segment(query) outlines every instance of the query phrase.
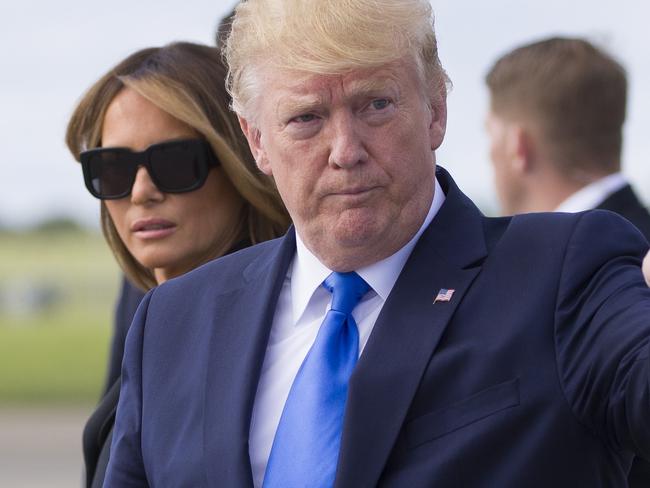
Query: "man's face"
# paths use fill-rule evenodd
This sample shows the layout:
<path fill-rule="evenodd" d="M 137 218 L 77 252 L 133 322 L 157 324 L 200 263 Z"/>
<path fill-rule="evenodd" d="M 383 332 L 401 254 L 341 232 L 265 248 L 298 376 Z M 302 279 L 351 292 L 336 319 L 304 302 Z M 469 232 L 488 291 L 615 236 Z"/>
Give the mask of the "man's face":
<path fill-rule="evenodd" d="M 508 122 L 491 110 L 486 118 L 486 128 L 490 143 L 490 158 L 493 163 L 495 184 L 498 197 L 504 214 L 513 214 L 519 211 L 523 188 L 512 159 L 516 157 L 512 129 Z"/>
<path fill-rule="evenodd" d="M 380 68 L 359 70 L 343 75 L 321 75 L 263 70 L 259 78 L 264 80 L 255 123 L 241 121 L 260 169 L 273 177 L 299 234 L 307 246 L 325 265 L 337 271 L 348 271 L 376 262 L 395 253 L 417 232 L 427 213 L 433 196 L 435 163 L 433 151 L 440 145 L 444 136 L 446 113 L 445 94 L 430 94 L 432 90 L 423 88 L 413 62 L 390 63 Z"/>

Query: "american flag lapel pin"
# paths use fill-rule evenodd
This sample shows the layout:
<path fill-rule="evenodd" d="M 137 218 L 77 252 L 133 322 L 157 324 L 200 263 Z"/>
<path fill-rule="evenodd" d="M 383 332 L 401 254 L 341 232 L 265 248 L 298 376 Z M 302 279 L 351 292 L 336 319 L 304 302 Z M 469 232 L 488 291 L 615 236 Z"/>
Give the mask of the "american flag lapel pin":
<path fill-rule="evenodd" d="M 454 289 L 446 289 L 442 288 L 438 293 L 434 299 L 433 303 L 442 302 L 449 302 L 451 299 L 455 291 Z"/>

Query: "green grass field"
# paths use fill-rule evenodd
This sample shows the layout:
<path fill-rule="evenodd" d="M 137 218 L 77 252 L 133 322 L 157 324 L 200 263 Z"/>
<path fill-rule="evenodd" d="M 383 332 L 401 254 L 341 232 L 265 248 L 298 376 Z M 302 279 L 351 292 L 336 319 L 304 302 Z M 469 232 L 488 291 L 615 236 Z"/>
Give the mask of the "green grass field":
<path fill-rule="evenodd" d="M 13 404 L 92 403 L 96 401 L 103 382 L 110 337 L 113 308 L 118 286 L 119 270 L 100 234 L 76 231 L 62 232 L 0 233 L 0 406 Z"/>

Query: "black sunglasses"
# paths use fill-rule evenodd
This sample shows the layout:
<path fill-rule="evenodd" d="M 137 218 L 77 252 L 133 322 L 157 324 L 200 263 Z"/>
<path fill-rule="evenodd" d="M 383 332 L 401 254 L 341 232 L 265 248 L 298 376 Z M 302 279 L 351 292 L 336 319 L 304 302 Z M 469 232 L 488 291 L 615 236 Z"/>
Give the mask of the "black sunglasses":
<path fill-rule="evenodd" d="M 138 153 L 126 148 L 99 148 L 81 152 L 80 157 L 86 187 L 92 195 L 100 199 L 119 199 L 128 196 L 131 192 L 138 168 L 144 166 L 153 182 L 160 191 L 167 193 L 177 193 L 188 192 L 198 189 L 205 183 L 210 168 L 217 166 L 219 162 L 207 141 L 200 139 L 187 139 L 170 141 L 152 145 Z"/>

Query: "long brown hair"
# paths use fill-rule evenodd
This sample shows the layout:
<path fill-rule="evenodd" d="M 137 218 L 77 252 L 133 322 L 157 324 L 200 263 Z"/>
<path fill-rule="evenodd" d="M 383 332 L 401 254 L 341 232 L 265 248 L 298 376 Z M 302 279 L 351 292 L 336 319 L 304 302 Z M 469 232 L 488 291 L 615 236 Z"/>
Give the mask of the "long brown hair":
<path fill-rule="evenodd" d="M 82 98 L 72 115 L 67 127 L 66 144 L 77 161 L 81 151 L 102 146 L 101 135 L 104 118 L 108 107 L 117 94 L 125 87 L 129 87 L 169 114 L 193 128 L 210 143 L 225 173 L 244 201 L 244 213 L 238 230 L 234 229 L 228 249 L 243 239 L 255 244 L 281 235 L 288 228 L 289 218 L 272 180 L 258 170 L 234 114 L 229 110 L 230 98 L 225 88 L 226 70 L 217 48 L 192 43 L 178 42 L 157 48 L 148 48 L 136 52 L 118 64 L 95 83 Z M 101 226 L 105 237 L 119 264 L 129 279 L 140 288 L 147 289 L 157 285 L 153 272 L 140 264 L 128 250 L 120 238 L 103 201 L 101 207 Z M 224 250 L 215 250 L 214 257 L 218 257 Z"/>

